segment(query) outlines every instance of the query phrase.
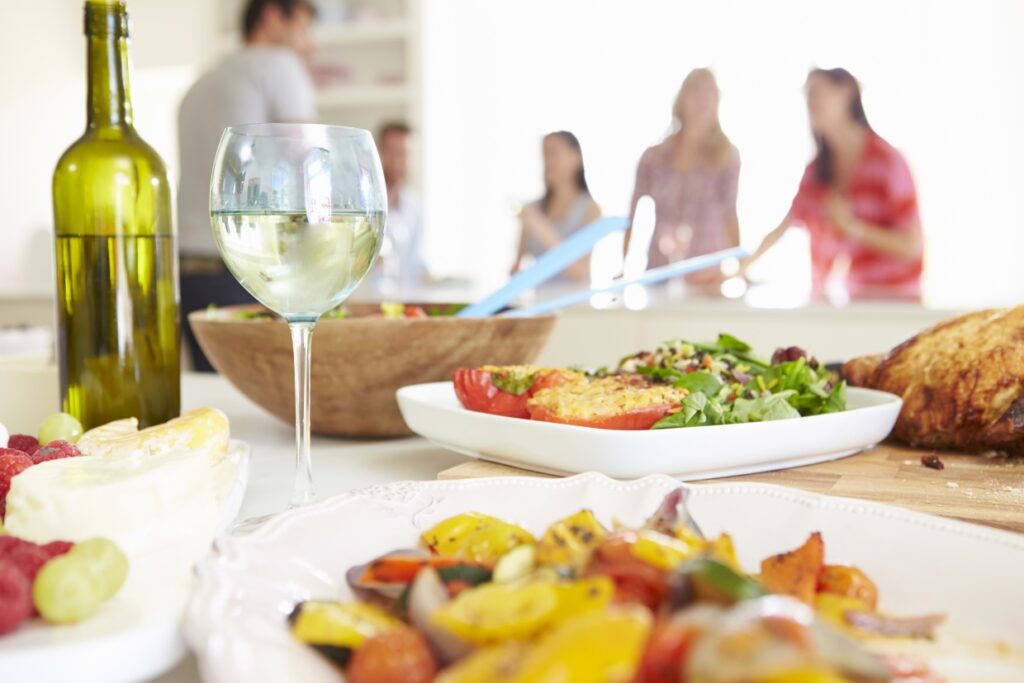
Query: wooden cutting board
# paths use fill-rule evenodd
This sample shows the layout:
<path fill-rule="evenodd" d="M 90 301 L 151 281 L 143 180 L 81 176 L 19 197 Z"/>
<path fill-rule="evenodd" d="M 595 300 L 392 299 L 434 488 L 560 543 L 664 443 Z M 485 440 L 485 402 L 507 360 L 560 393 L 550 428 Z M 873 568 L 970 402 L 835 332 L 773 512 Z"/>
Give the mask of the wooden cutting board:
<path fill-rule="evenodd" d="M 935 452 L 910 449 L 890 444 L 882 444 L 844 459 L 797 468 L 709 481 L 748 481 L 790 486 L 808 491 L 893 504 L 924 512 L 1024 533 L 1024 460 L 949 453 L 935 453 L 944 465 L 942 470 L 926 468 L 920 459 Z M 440 472 L 438 479 L 459 479 L 495 476 L 548 476 L 508 466 L 480 460 L 473 460 Z"/>

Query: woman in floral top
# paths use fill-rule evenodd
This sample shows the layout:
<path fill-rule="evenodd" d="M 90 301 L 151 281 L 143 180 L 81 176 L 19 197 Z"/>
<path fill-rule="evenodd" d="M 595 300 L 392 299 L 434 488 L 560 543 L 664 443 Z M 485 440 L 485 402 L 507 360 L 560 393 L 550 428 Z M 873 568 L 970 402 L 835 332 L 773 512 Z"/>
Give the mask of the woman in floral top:
<path fill-rule="evenodd" d="M 814 69 L 808 77 L 806 89 L 810 124 L 817 148 L 816 157 L 808 164 L 790 209 L 782 223 L 766 237 L 750 262 L 768 250 L 795 222 L 804 225 L 810 234 L 813 295 L 819 299 L 832 272 L 844 273 L 846 292 L 852 298 L 919 298 L 923 260 L 923 239 L 915 187 L 907 164 L 902 155 L 872 130 L 865 114 L 857 81 L 844 69 Z"/>
<path fill-rule="evenodd" d="M 714 76 L 708 69 L 695 69 L 685 79 L 672 109 L 677 128 L 659 144 L 645 150 L 638 165 L 631 209 L 632 216 L 641 197 L 649 195 L 655 202 L 655 226 L 648 250 L 648 267 L 656 267 L 683 258 L 702 254 L 738 245 L 739 235 L 736 202 L 740 164 L 738 152 L 721 128 L 718 115 L 719 93 Z M 705 281 L 718 277 L 713 270 L 691 277 L 690 282 Z"/>

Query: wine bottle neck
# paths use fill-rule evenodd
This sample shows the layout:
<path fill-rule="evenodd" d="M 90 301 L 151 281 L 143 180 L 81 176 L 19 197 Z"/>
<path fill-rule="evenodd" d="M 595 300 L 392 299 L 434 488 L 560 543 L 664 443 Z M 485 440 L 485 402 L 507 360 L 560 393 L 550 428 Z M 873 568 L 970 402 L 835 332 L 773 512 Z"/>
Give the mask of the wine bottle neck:
<path fill-rule="evenodd" d="M 130 128 L 132 124 L 132 111 L 129 78 L 128 35 L 128 20 L 123 1 L 106 3 L 87 1 L 85 7 L 85 30 L 88 40 L 88 88 L 87 103 L 88 125 L 90 129 L 107 128 Z"/>

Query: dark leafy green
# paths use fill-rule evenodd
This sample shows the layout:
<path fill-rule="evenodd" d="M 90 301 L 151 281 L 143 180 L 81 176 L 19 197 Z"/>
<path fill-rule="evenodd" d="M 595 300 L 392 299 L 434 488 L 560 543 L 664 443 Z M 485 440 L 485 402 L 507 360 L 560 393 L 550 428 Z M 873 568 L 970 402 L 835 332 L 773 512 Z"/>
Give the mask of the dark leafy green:
<path fill-rule="evenodd" d="M 730 422 L 726 407 L 720 400 L 709 398 L 703 393 L 696 392 L 688 395 L 681 400 L 682 409 L 678 412 L 663 418 L 653 425 L 652 429 L 664 429 L 723 424 Z"/>
<path fill-rule="evenodd" d="M 764 587 L 757 581 L 737 572 L 727 565 L 709 557 L 700 557 L 683 564 L 677 571 L 681 574 L 706 581 L 726 597 L 732 600 L 739 601 L 759 598 L 768 594 Z"/>
<path fill-rule="evenodd" d="M 759 376 L 754 378 L 754 389 L 763 388 L 774 393 L 785 392 L 792 392 L 787 400 L 802 415 L 814 415 L 831 412 L 836 412 L 845 409 L 845 382 L 833 383 L 830 373 L 822 367 L 812 368 L 804 357 L 793 361 L 785 362 L 772 366 Z"/>
<path fill-rule="evenodd" d="M 752 347 L 747 343 L 731 335 L 722 333 L 715 343 L 692 343 L 694 348 L 724 360 L 730 359 L 759 368 L 769 368 L 770 362 L 752 353 Z"/>
<path fill-rule="evenodd" d="M 730 414 L 733 422 L 756 422 L 796 418 L 801 416 L 799 411 L 788 402 L 797 392 L 788 390 L 779 393 L 769 394 L 752 399 L 738 398 L 732 403 Z"/>
<path fill-rule="evenodd" d="M 687 374 L 680 374 L 679 378 L 672 382 L 675 387 L 687 389 L 691 393 L 700 393 L 710 398 L 717 396 L 725 385 L 722 379 L 711 373 L 706 371 L 699 371 Z"/>
<path fill-rule="evenodd" d="M 656 382 L 673 383 L 680 378 L 684 376 L 684 373 L 674 368 L 666 368 L 650 366 L 642 366 L 637 369 L 638 373 L 649 377 Z"/>
<path fill-rule="evenodd" d="M 744 342 L 729 334 L 725 333 L 721 333 L 718 338 L 717 344 L 722 348 L 741 353 L 746 353 L 752 351 L 751 347 L 748 343 Z"/>
<path fill-rule="evenodd" d="M 427 307 L 427 313 L 428 317 L 449 317 L 454 316 L 462 310 L 467 307 L 468 304 L 453 304 L 441 305 L 435 304 Z"/>
<path fill-rule="evenodd" d="M 639 354 L 625 360 L 647 364 L 637 365 L 634 371 L 649 377 L 654 381 L 685 389 L 689 394 L 682 400 L 680 411 L 663 419 L 653 426 L 658 429 L 779 420 L 846 410 L 846 384 L 835 380 L 824 367 L 806 357 L 771 363 L 754 354 L 749 344 L 731 335 L 721 334 L 714 343 L 694 343 L 678 340 L 664 343 L 654 354 Z"/>

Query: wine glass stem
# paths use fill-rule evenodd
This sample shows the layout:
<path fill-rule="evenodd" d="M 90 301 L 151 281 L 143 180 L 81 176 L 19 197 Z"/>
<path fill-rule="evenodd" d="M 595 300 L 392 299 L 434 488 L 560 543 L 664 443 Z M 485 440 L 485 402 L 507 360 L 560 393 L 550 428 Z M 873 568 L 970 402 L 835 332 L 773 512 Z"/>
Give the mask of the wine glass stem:
<path fill-rule="evenodd" d="M 311 348 L 312 335 L 315 322 L 288 322 L 292 339 L 294 362 L 296 460 L 294 485 L 290 505 L 295 508 L 312 502 L 314 496 L 310 447 L 310 382 Z"/>

